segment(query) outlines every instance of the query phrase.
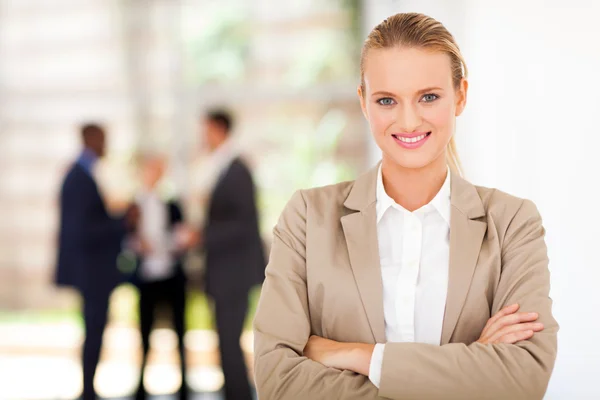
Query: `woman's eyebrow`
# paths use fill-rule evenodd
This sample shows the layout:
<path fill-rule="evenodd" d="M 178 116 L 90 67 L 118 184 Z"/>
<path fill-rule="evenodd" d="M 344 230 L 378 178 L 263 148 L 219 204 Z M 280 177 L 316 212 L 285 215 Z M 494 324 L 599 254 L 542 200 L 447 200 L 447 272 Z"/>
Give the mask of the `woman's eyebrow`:
<path fill-rule="evenodd" d="M 434 87 L 428 87 L 417 91 L 418 94 L 421 94 L 433 91 L 443 91 L 443 89 L 442 88 L 433 86 Z M 374 93 L 373 92 L 372 96 L 386 96 L 393 97 L 397 95 L 387 91 L 378 91 Z"/>

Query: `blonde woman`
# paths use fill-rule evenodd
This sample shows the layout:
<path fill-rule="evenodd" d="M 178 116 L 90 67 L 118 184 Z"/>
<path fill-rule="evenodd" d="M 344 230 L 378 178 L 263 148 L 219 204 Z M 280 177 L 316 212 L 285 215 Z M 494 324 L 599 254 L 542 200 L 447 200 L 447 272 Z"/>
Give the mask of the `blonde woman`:
<path fill-rule="evenodd" d="M 295 193 L 274 230 L 274 242 L 255 322 L 255 375 L 260 400 L 281 399 L 541 399 L 545 393 L 556 356 L 558 326 L 550 311 L 548 259 L 541 218 L 534 204 L 494 189 L 474 186 L 462 178 L 454 143 L 455 121 L 467 104 L 467 67 L 452 35 L 437 21 L 423 14 L 397 14 L 380 23 L 369 35 L 362 52 L 359 99 L 374 138 L 383 153 L 381 164 L 354 181 Z"/>

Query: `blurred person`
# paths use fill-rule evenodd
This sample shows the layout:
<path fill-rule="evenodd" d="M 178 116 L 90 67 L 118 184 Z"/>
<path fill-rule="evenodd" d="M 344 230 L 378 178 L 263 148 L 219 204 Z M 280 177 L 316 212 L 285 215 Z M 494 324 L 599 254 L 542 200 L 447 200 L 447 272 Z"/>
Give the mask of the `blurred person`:
<path fill-rule="evenodd" d="M 173 326 L 178 337 L 179 353 L 182 382 L 179 391 L 179 399 L 187 399 L 188 391 L 186 380 L 186 362 L 184 341 L 185 329 L 186 279 L 183 266 L 183 255 L 193 244 L 194 237 L 192 231 L 186 228 L 179 203 L 175 201 L 164 201 L 158 192 L 157 186 L 164 174 L 166 165 L 165 159 L 158 155 L 147 155 L 142 162 L 142 181 L 143 187 L 136 200 L 136 205 L 140 210 L 141 218 L 134 236 L 129 241 L 131 247 L 135 250 L 139 257 L 133 279 L 134 284 L 139 288 L 139 303 L 140 327 L 143 347 L 143 356 L 139 383 L 136 399 L 146 399 L 147 395 L 144 385 L 144 379 L 150 345 L 150 335 L 155 319 L 156 310 L 160 304 L 166 305 L 170 310 Z"/>
<path fill-rule="evenodd" d="M 252 396 L 247 369 L 240 343 L 240 339 L 248 308 L 248 298 L 250 289 L 264 278 L 265 259 L 262 241 L 260 237 L 254 184 L 250 170 L 240 157 L 230 137 L 232 129 L 232 118 L 226 111 L 212 111 L 207 114 L 204 121 L 205 140 L 217 169 L 212 186 L 205 225 L 200 238 L 206 254 L 206 293 L 213 299 L 217 331 L 219 337 L 221 362 L 225 381 L 225 399 L 230 400 L 251 400 Z"/>
<path fill-rule="evenodd" d="M 134 228 L 139 216 L 134 208 L 128 210 L 124 218 L 114 218 L 110 216 L 98 189 L 93 172 L 96 162 L 105 155 L 105 133 L 103 128 L 96 124 L 86 124 L 80 129 L 84 148 L 76 161 L 67 172 L 60 191 L 60 221 L 58 261 L 56 279 L 57 285 L 73 287 L 78 290 L 83 300 L 83 314 L 85 326 L 85 338 L 83 348 L 83 399 L 88 400 L 97 398 L 93 385 L 95 373 L 99 360 L 111 292 L 122 279 L 116 265 L 117 257 L 121 249 L 121 244 L 127 231 Z"/>
<path fill-rule="evenodd" d="M 358 89 L 359 100 L 373 136 L 383 155 L 380 164 L 354 181 L 297 192 L 286 206 L 274 231 L 274 241 L 254 324 L 256 383 L 259 399 L 456 399 L 542 399 L 555 364 L 558 326 L 552 315 L 547 251 L 541 217 L 533 203 L 493 189 L 475 186 L 462 178 L 453 138 L 456 120 L 466 105 L 468 84 L 466 65 L 453 37 L 440 22 L 419 13 L 394 14 L 373 29 L 364 45 L 361 58 L 361 83 Z"/>

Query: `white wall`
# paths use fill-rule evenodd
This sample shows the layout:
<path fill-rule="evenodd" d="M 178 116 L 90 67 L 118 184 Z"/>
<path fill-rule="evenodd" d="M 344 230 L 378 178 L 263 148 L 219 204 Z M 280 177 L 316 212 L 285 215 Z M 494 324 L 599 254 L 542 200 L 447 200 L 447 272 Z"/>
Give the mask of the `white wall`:
<path fill-rule="evenodd" d="M 370 28 L 387 14 L 404 11 L 424 12 L 442 21 L 456 36 L 470 67 L 470 90 L 467 110 L 459 120 L 457 141 L 467 176 L 473 183 L 494 187 L 535 201 L 545 221 L 551 264 L 554 313 L 561 326 L 558 358 L 546 399 L 599 399 L 600 393 L 600 289 L 600 166 L 600 2 L 580 0 L 561 1 L 519 0 L 490 1 L 466 0 L 459 2 L 440 0 L 386 1 L 380 0 L 379 17 L 369 16 Z"/>

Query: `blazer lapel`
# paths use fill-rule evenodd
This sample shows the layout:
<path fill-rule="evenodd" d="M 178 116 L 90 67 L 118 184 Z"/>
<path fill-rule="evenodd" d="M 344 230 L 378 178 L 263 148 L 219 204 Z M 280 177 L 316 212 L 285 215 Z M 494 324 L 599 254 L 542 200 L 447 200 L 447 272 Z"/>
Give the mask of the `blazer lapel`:
<path fill-rule="evenodd" d="M 442 345 L 449 343 L 466 300 L 476 266 L 483 239 L 487 228 L 487 223 L 479 219 L 485 215 L 485 210 L 475 187 L 454 173 L 451 179 L 451 200 L 450 247 L 449 278 L 447 299 L 441 341 Z"/>
<path fill-rule="evenodd" d="M 354 212 L 342 217 L 341 221 L 347 245 L 351 266 L 365 312 L 367 316 L 375 343 L 386 343 L 383 303 L 383 292 L 378 245 L 376 218 L 376 198 L 375 191 L 377 167 L 363 175 L 356 180 L 344 205 Z"/>

